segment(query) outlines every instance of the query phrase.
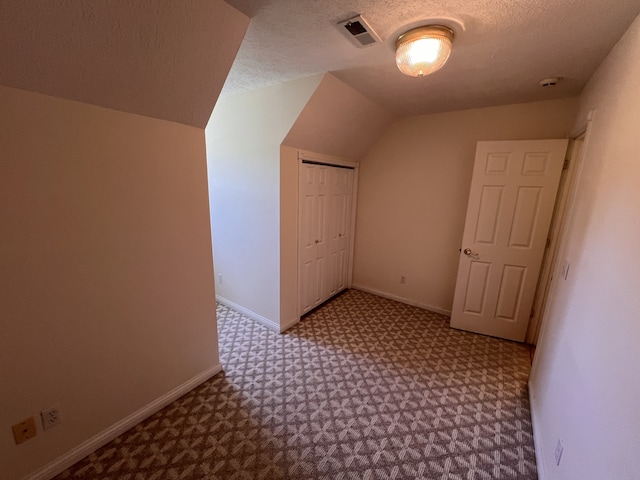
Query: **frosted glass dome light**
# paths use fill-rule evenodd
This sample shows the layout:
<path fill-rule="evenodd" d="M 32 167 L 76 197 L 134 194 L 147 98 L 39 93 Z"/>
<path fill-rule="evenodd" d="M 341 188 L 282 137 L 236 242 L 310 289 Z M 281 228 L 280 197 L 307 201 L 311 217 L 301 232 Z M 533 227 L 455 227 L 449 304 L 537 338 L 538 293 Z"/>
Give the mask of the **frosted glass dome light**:
<path fill-rule="evenodd" d="M 403 74 L 414 77 L 422 77 L 438 70 L 446 63 L 451 51 L 454 32 L 446 27 L 433 25 L 420 27 L 410 30 L 399 37 L 396 43 L 396 64 Z"/>

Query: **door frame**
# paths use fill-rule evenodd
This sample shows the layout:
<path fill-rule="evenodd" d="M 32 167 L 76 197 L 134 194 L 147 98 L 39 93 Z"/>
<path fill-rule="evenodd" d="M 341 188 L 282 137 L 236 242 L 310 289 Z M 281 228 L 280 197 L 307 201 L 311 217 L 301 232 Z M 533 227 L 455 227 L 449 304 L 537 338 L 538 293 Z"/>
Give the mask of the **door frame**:
<path fill-rule="evenodd" d="M 570 138 L 569 152 L 567 156 L 568 166 L 566 170 L 564 181 L 561 185 L 556 200 L 556 205 L 550 230 L 548 235 L 549 245 L 545 252 L 534 299 L 533 310 L 527 331 L 525 342 L 535 346 L 541 337 L 546 318 L 550 308 L 550 301 L 557 286 L 557 282 L 560 275 L 558 268 L 562 266 L 558 260 L 563 257 L 566 245 L 566 233 L 571 219 L 583 168 L 585 153 L 587 149 L 590 129 L 595 111 L 589 113 L 586 125 Z"/>
<path fill-rule="evenodd" d="M 300 228 L 302 224 L 302 210 L 300 207 L 301 196 L 302 166 L 304 161 L 308 162 L 312 162 L 331 167 L 345 167 L 353 169 L 353 175 L 351 205 L 351 215 L 350 236 L 348 250 L 348 256 L 346 288 L 351 288 L 352 284 L 354 260 L 356 218 L 359 163 L 343 158 L 302 150 L 298 150 L 297 156 L 298 158 L 298 223 L 297 260 L 297 295 L 296 310 L 298 318 L 300 318 L 300 303 L 302 295 L 301 261 L 300 254 Z"/>

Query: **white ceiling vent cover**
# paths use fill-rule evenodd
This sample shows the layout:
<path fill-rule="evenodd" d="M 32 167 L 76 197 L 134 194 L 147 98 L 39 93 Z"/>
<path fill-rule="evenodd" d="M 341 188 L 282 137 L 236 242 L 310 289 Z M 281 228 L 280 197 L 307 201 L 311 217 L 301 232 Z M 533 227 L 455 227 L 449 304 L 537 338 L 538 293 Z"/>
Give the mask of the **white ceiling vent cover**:
<path fill-rule="evenodd" d="M 338 23 L 339 28 L 352 42 L 356 46 L 360 48 L 369 46 L 377 43 L 381 43 L 381 40 L 362 16 L 358 15 Z"/>

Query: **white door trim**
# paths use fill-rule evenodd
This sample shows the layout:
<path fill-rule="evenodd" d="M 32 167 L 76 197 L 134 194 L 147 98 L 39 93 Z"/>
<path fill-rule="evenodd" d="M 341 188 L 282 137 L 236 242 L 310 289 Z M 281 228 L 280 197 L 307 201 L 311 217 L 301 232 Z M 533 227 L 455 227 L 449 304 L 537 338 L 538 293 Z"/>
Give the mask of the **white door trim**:
<path fill-rule="evenodd" d="M 584 149 L 585 132 L 570 140 L 570 150 L 567 156 L 568 166 L 564 172 L 564 178 L 561 184 L 556 200 L 556 204 L 551 227 L 548 235 L 549 243 L 544 256 L 534 300 L 533 311 L 526 337 L 526 343 L 536 345 L 539 335 L 543 314 L 548 296 L 549 289 L 558 258 L 558 251 L 562 228 L 569 209 L 568 200 L 575 187 L 576 173 L 581 165 Z"/>
<path fill-rule="evenodd" d="M 305 160 L 309 161 L 322 163 L 330 166 L 347 167 L 355 169 L 359 168 L 359 163 L 355 162 L 345 159 L 316 153 L 302 150 L 298 150 L 298 159 L 300 163 Z"/>
<path fill-rule="evenodd" d="M 584 135 L 584 138 L 580 154 L 576 159 L 575 164 L 573 157 L 571 161 L 574 165 L 574 172 L 567 189 L 567 197 L 563 215 L 558 227 L 556 248 L 551 261 L 551 267 L 549 270 L 549 282 L 547 290 L 543 294 L 537 328 L 537 334 L 533 339 L 536 345 L 543 338 L 547 316 L 551 308 L 560 277 L 560 272 L 559 270 L 562 266 L 559 260 L 564 258 L 566 249 L 566 234 L 572 218 L 576 197 L 580 187 L 585 155 L 588 150 L 592 123 L 596 113 L 593 109 L 588 116 L 586 125 L 580 134 L 575 136 L 576 139 Z M 532 366 L 532 373 L 535 368 L 535 360 Z"/>

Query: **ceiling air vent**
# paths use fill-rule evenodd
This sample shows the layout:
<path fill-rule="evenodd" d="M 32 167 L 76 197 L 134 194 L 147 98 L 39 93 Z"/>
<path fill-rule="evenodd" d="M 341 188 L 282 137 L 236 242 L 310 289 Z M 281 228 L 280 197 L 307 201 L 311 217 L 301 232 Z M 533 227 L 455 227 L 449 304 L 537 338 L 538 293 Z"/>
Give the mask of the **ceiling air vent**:
<path fill-rule="evenodd" d="M 359 15 L 338 23 L 339 28 L 352 42 L 352 43 L 358 47 L 366 47 L 381 42 L 381 40 L 361 15 Z"/>

